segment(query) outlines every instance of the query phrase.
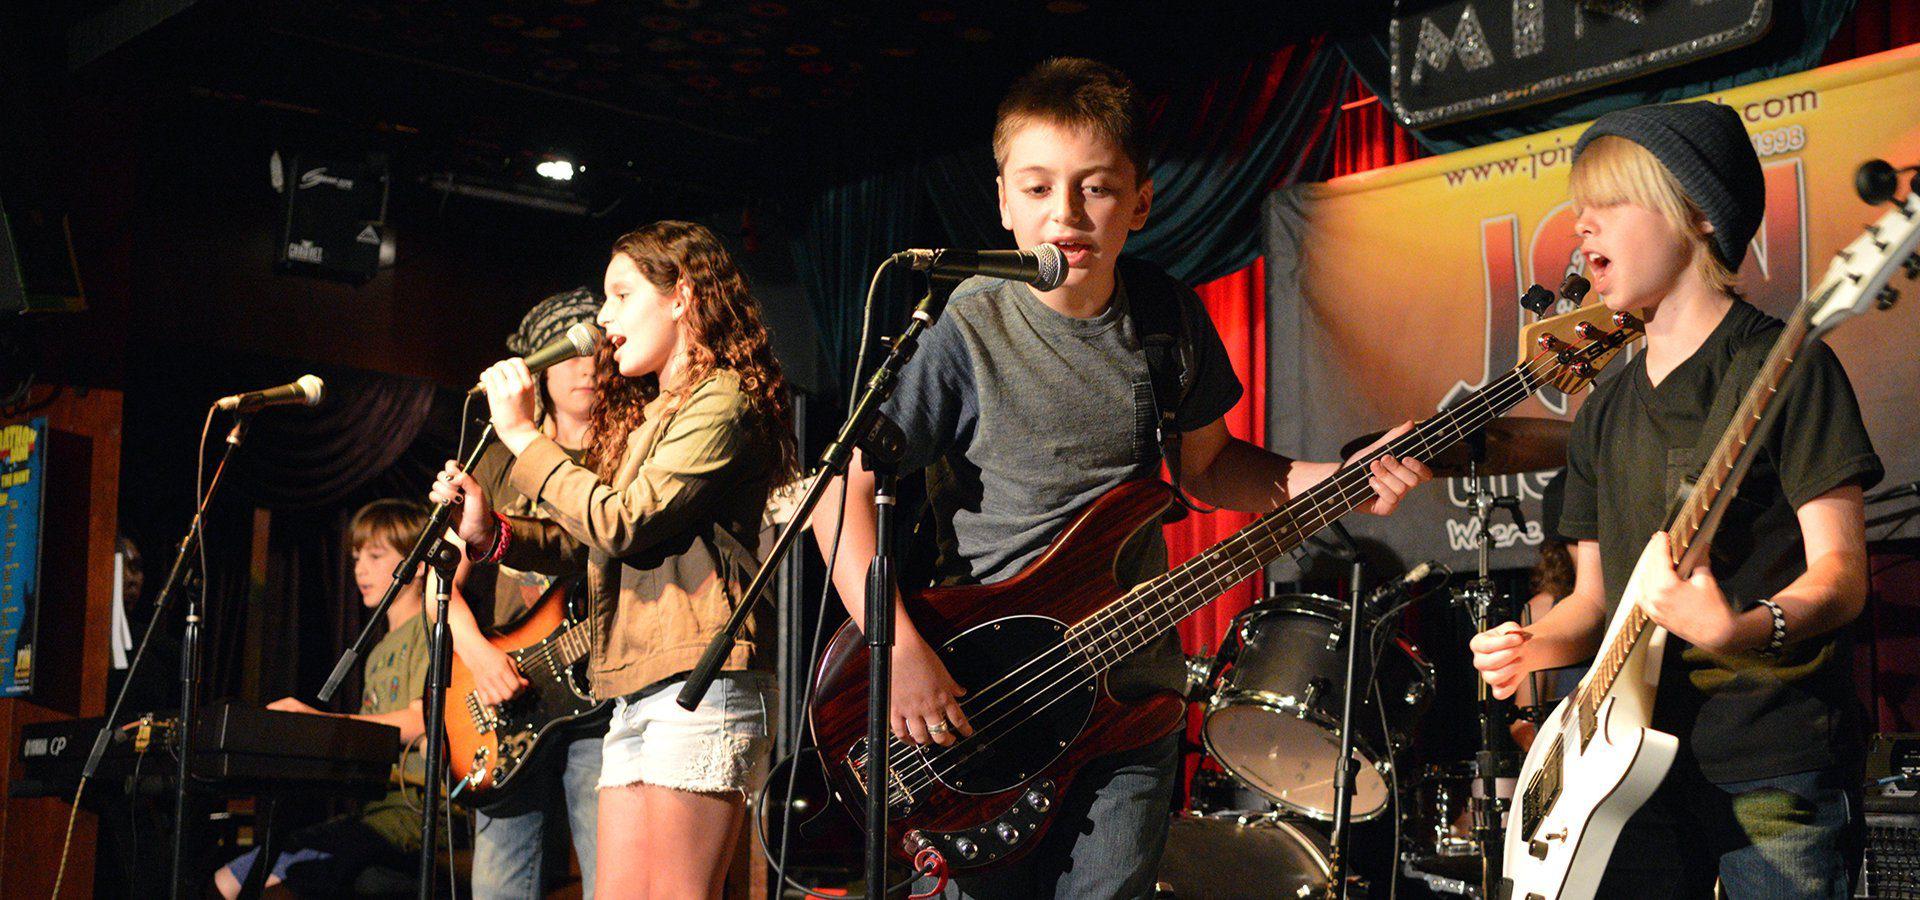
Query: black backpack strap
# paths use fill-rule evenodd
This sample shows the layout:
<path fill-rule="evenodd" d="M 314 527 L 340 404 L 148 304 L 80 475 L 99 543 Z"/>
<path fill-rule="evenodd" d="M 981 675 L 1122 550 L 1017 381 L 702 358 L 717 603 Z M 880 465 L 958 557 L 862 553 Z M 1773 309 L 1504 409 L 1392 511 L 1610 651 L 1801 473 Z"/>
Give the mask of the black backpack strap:
<path fill-rule="evenodd" d="M 1196 512 L 1209 513 L 1217 510 L 1190 497 L 1182 485 L 1180 458 L 1182 434 L 1177 423 L 1177 412 L 1184 397 L 1186 376 L 1191 366 L 1191 343 L 1186 339 L 1177 292 L 1129 290 L 1127 313 L 1132 322 L 1148 366 L 1153 396 L 1155 439 L 1167 467 L 1176 498 L 1182 507 Z M 1150 276 L 1142 271 L 1132 282 L 1138 287 L 1144 287 Z"/>

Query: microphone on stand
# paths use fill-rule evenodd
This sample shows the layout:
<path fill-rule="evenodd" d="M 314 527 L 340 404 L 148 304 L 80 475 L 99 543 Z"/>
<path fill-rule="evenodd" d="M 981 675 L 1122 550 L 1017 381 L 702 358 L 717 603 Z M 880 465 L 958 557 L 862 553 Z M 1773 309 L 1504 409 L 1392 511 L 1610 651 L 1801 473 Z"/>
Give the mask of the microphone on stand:
<path fill-rule="evenodd" d="M 893 259 L 896 263 L 935 275 L 958 277 L 982 275 L 1027 283 L 1042 291 L 1050 291 L 1064 284 L 1068 269 L 1065 254 L 1056 244 L 1042 243 L 1029 250 L 999 250 L 911 249 L 895 254 Z"/>
<path fill-rule="evenodd" d="M 262 390 L 231 395 L 220 398 L 215 405 L 218 410 L 246 413 L 270 406 L 296 404 L 312 406 L 321 402 L 324 394 L 324 382 L 317 376 L 306 374 L 291 383 Z"/>
<path fill-rule="evenodd" d="M 1377 608 L 1396 598 L 1406 596 L 1411 593 L 1413 587 L 1437 571 L 1451 576 L 1450 568 L 1439 562 L 1430 560 L 1419 564 L 1399 578 L 1386 582 L 1367 595 L 1365 603 L 1368 607 Z"/>
<path fill-rule="evenodd" d="M 605 335 L 596 325 L 586 322 L 578 322 L 561 335 L 521 358 L 531 374 L 537 374 L 559 363 L 582 356 L 589 356 L 597 352 Z M 482 395 L 486 392 L 483 386 L 476 385 L 467 392 L 469 397 Z"/>

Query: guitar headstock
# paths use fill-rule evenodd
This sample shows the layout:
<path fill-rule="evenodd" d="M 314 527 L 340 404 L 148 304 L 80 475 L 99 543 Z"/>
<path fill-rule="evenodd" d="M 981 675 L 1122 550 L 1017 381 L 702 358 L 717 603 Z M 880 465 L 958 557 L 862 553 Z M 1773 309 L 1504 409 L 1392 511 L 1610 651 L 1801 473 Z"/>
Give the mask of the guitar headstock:
<path fill-rule="evenodd" d="M 1594 303 L 1557 316 L 1541 319 L 1522 328 L 1519 356 L 1532 381 L 1539 387 L 1550 386 L 1569 394 L 1585 389 L 1623 348 L 1641 334 L 1642 324 L 1630 314 L 1615 314 L 1602 304 Z"/>
<path fill-rule="evenodd" d="M 1874 309 L 1888 309 L 1898 300 L 1898 290 L 1889 284 L 1894 274 L 1902 271 L 1909 280 L 1920 274 L 1920 207 L 1920 199 L 1910 193 L 1837 254 L 1819 285 L 1802 304 L 1798 312 L 1810 324 L 1810 338 L 1820 336 L 1850 318 Z"/>

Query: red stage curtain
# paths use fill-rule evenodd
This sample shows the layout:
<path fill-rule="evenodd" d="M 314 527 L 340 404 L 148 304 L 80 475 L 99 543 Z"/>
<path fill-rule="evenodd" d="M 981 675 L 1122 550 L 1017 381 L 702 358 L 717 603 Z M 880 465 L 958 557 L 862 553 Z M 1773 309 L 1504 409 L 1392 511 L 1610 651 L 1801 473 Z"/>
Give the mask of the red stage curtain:
<path fill-rule="evenodd" d="M 1251 266 L 1196 288 L 1218 330 L 1240 381 L 1247 388 L 1240 401 L 1224 418 L 1232 435 L 1262 446 L 1266 402 L 1265 281 L 1264 259 L 1258 259 Z M 1183 649 L 1188 654 L 1212 654 L 1233 617 L 1256 600 L 1262 587 L 1256 577 L 1235 586 L 1180 626 Z M 1176 564 L 1221 541 L 1252 521 L 1250 514 L 1224 510 L 1216 513 L 1190 515 L 1165 527 L 1171 563 Z"/>

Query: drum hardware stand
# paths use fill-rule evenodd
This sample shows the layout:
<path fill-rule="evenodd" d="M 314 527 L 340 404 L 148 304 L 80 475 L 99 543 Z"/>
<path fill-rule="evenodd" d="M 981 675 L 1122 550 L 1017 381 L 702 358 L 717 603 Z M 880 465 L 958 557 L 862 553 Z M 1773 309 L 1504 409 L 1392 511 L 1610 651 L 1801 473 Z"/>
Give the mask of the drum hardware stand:
<path fill-rule="evenodd" d="M 1351 811 L 1356 773 L 1354 724 L 1358 657 L 1361 643 L 1364 598 L 1363 587 L 1364 565 L 1350 534 L 1336 521 L 1329 530 L 1337 536 L 1338 544 L 1329 555 L 1350 563 L 1347 617 L 1344 634 L 1345 648 L 1342 710 L 1335 776 L 1335 808 L 1330 832 L 1329 873 L 1326 896 L 1330 900 L 1346 900 L 1349 888 L 1347 850 L 1350 837 Z"/>
<path fill-rule="evenodd" d="M 1481 856 L 1480 898 L 1488 900 L 1496 896 L 1503 838 L 1501 825 L 1509 802 L 1499 797 L 1498 784 L 1502 778 L 1516 778 L 1522 761 L 1505 730 L 1507 717 L 1505 704 L 1495 698 L 1484 679 L 1476 679 L 1479 708 L 1480 749 L 1474 759 L 1475 779 L 1481 789 L 1468 799 Z M 1517 497 L 1495 497 L 1491 484 L 1483 481 L 1478 472 L 1486 457 L 1486 439 L 1484 430 L 1466 439 L 1470 454 L 1468 465 L 1468 489 L 1478 536 L 1476 577 L 1456 593 L 1456 600 L 1465 605 L 1475 634 L 1504 621 L 1507 612 L 1489 575 L 1491 539 L 1488 529 L 1494 509 L 1507 509 L 1518 521 L 1521 515 Z"/>
<path fill-rule="evenodd" d="M 676 703 L 689 710 L 696 709 L 726 659 L 755 602 L 779 570 L 782 560 L 807 527 L 812 513 L 834 477 L 845 473 L 856 445 L 863 451 L 863 462 L 875 473 L 876 535 L 875 555 L 868 571 L 864 614 L 869 658 L 865 867 L 866 897 L 875 900 L 888 893 L 887 869 L 889 770 L 891 651 L 894 641 L 895 566 L 892 559 L 896 509 L 894 464 L 904 452 L 904 435 L 879 409 L 892 394 L 899 374 L 917 350 L 919 339 L 935 322 L 960 279 L 934 275 L 905 328 L 888 346 L 888 353 L 871 376 L 836 437 L 822 453 L 821 460 L 793 516 L 781 530 L 739 600 L 729 621 L 717 632 L 676 696 Z M 881 268 L 893 265 L 891 257 Z"/>

